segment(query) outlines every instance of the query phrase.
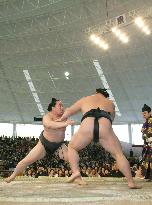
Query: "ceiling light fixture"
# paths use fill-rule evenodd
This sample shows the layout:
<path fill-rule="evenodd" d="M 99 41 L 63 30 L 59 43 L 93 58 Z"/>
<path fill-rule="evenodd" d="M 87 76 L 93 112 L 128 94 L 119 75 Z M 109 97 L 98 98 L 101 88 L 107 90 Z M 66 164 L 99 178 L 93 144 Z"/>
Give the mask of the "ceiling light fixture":
<path fill-rule="evenodd" d="M 44 111 L 39 98 L 33 83 L 30 75 L 28 70 L 23 70 L 24 75 L 27 82 L 29 86 L 30 90 L 32 94 L 36 104 L 42 116 L 43 114 L 44 116 Z"/>
<path fill-rule="evenodd" d="M 105 50 L 107 50 L 109 47 L 109 45 L 102 39 L 98 36 L 94 34 L 91 34 L 90 36 L 90 40 L 97 45 Z"/>
<path fill-rule="evenodd" d="M 134 21 L 135 23 L 146 35 L 150 35 L 151 33 L 150 29 L 149 29 L 148 25 L 145 25 L 145 22 L 142 17 L 136 17 Z"/>
<path fill-rule="evenodd" d="M 67 78 L 69 76 L 69 72 L 67 71 L 64 73 Z"/>
<path fill-rule="evenodd" d="M 129 41 L 129 39 L 127 35 L 119 29 L 117 27 L 113 27 L 111 30 L 119 40 L 123 43 L 128 43 Z"/>

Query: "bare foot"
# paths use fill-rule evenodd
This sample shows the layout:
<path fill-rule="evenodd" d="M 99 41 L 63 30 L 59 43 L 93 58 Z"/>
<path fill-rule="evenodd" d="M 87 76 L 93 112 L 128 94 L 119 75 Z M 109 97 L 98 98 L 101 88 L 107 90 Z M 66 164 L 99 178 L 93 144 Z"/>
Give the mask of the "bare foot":
<path fill-rule="evenodd" d="M 81 176 L 80 172 L 78 172 L 76 173 L 71 175 L 71 177 L 69 178 L 67 182 L 70 183 L 74 181 L 77 177 L 81 177 Z"/>
<path fill-rule="evenodd" d="M 140 186 L 132 186 L 134 187 L 129 187 L 129 189 L 142 189 L 142 187 Z"/>
<path fill-rule="evenodd" d="M 141 189 L 143 187 L 139 186 L 138 186 L 133 183 L 129 184 L 128 185 L 129 189 Z"/>
<path fill-rule="evenodd" d="M 9 177 L 5 179 L 5 182 L 9 183 L 15 179 L 16 178 L 10 177 Z"/>
<path fill-rule="evenodd" d="M 80 177 L 76 178 L 74 182 L 78 184 L 79 185 L 83 185 L 81 186 L 86 185 L 88 184 L 81 178 L 83 177 Z"/>

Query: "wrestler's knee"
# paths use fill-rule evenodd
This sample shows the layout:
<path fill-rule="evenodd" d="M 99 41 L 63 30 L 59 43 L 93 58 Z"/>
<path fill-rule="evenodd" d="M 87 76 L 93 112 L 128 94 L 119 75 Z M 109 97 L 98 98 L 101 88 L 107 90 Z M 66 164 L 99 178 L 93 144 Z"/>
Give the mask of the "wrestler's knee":
<path fill-rule="evenodd" d="M 75 145 L 73 142 L 69 142 L 68 147 L 68 149 L 76 149 L 74 150 L 79 151 L 79 148 L 76 146 Z"/>
<path fill-rule="evenodd" d="M 33 162 L 28 161 L 23 159 L 24 160 L 22 160 L 16 165 L 19 166 L 25 167 L 31 164 Z"/>
<path fill-rule="evenodd" d="M 112 158 L 116 160 L 116 155 L 115 154 L 111 154 Z"/>
<path fill-rule="evenodd" d="M 70 148 L 73 148 L 73 143 L 71 142 L 69 142 L 68 146 L 68 150 Z"/>

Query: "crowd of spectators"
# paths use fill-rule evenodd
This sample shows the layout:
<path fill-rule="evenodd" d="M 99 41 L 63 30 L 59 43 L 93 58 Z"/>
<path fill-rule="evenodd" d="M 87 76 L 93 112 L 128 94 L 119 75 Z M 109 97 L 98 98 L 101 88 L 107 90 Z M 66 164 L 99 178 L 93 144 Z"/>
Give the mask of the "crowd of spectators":
<path fill-rule="evenodd" d="M 104 150 L 100 145 L 92 143 L 86 147 L 86 148 L 79 152 L 80 156 L 80 165 L 81 173 L 83 177 L 123 177 L 122 173 L 119 170 L 116 163 L 109 153 Z M 0 167 L 1 177 L 4 170 L 10 170 L 6 173 L 12 172 L 16 166 L 19 161 L 24 158 L 37 143 L 39 139 L 27 137 L 26 138 L 1 136 L 0 139 L 0 159 L 3 163 L 3 171 Z M 58 158 L 54 155 L 46 155 L 45 158 L 36 162 L 31 165 L 25 170 L 24 175 L 31 177 L 35 177 L 36 178 L 40 176 L 59 177 L 70 177 L 71 173 L 70 167 L 68 163 Z M 132 169 L 132 175 L 141 178 L 144 176 L 144 167 L 139 165 L 138 159 L 132 157 L 129 159 Z M 68 142 L 65 143 L 68 145 Z"/>

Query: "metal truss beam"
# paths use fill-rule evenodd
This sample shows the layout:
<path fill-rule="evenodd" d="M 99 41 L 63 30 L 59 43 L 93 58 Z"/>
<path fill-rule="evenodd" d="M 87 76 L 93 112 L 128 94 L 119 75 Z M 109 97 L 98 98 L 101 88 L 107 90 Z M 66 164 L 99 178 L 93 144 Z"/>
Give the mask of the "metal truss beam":
<path fill-rule="evenodd" d="M 125 19 L 124 23 L 118 24 L 117 20 L 118 16 L 107 20 L 101 25 L 102 24 L 97 24 L 93 26 L 88 27 L 85 31 L 86 33 L 90 34 L 94 33 L 98 33 L 99 35 L 103 35 L 107 33 L 111 32 L 111 28 L 115 26 L 122 27 L 126 26 L 133 23 L 134 22 L 134 18 L 138 16 L 143 16 L 141 17 L 147 18 L 152 17 L 152 7 L 148 7 L 150 8 L 135 9 L 131 11 L 127 12 L 129 13 L 120 14 L 123 15 Z"/>
<path fill-rule="evenodd" d="M 55 34 L 51 35 L 38 35 L 37 37 L 35 36 L 31 38 L 28 36 L 24 37 L 24 35 L 17 39 L 13 39 L 1 40 L 0 43 L 0 54 L 8 56 L 9 55 L 15 55 L 23 53 L 25 54 L 28 52 L 35 52 L 47 50 L 53 50 L 51 49 L 58 50 L 75 46 L 83 45 L 82 42 L 83 40 L 85 44 L 85 40 L 78 39 L 78 33 L 74 31 L 73 31 L 67 35 L 63 32 L 57 32 L 55 36 Z"/>
<path fill-rule="evenodd" d="M 45 8 L 50 9 L 51 6 L 56 4 L 63 1 L 64 0 L 48 0 L 48 4 L 46 1 L 34 0 L 19 0 L 14 1 L 10 0 L 3 0 L 5 1 L 1 2 L 1 7 L 3 7 L 3 8 L 0 12 L 0 22 L 9 21 L 16 21 L 17 19 L 29 17 L 29 13 L 35 12 L 35 15 L 38 15 L 43 13 L 43 9 Z M 10 11 L 12 11 L 12 14 L 10 14 Z"/>
<path fill-rule="evenodd" d="M 78 8 L 78 2 L 75 6 L 71 6 L 60 9 L 56 11 L 55 10 L 51 11 L 51 9 L 45 10 L 45 12 L 40 14 L 34 14 L 30 16 L 25 17 L 22 15 L 18 16 L 18 19 L 13 20 L 13 17 L 10 19 L 2 21 L 0 17 L 0 26 L 5 28 L 6 32 L 1 36 L 0 35 L 0 39 L 11 38 L 17 38 L 21 36 L 22 35 L 26 36 L 35 35 L 38 33 L 41 34 L 46 34 L 53 31 L 57 31 L 64 30 L 66 25 L 75 24 L 73 23 L 79 22 L 79 24 L 84 24 L 85 26 L 85 21 L 80 21 L 88 18 L 88 16 L 84 11 L 83 7 L 80 6 L 79 11 L 78 13 L 75 7 L 76 5 Z M 20 31 L 19 30 L 18 32 L 19 28 L 23 28 Z M 6 31 L 9 30 L 8 32 Z"/>

